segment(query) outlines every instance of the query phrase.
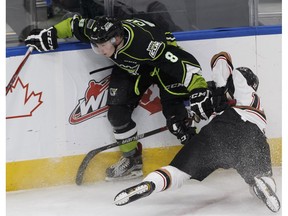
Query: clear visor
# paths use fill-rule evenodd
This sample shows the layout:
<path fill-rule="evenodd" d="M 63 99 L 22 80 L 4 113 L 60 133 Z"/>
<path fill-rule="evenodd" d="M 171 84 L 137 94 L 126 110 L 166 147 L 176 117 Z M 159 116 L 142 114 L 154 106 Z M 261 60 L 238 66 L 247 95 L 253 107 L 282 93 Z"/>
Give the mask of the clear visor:
<path fill-rule="evenodd" d="M 107 41 L 103 43 L 92 43 L 92 42 L 90 43 L 93 51 L 97 54 L 105 55 L 109 55 L 109 56 L 113 54 L 115 49 L 114 45 L 112 43 L 110 39 L 109 41 Z"/>
<path fill-rule="evenodd" d="M 97 55 L 101 54 L 97 45 L 98 44 L 90 43 L 93 51 L 95 51 L 93 52 L 97 54 Z"/>

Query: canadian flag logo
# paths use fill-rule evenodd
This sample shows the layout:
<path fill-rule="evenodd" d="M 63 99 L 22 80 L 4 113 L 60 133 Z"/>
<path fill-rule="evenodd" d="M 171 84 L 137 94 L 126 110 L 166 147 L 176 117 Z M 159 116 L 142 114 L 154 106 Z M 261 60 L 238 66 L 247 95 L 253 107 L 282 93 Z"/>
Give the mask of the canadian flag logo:
<path fill-rule="evenodd" d="M 29 90 L 29 84 L 24 85 L 19 76 L 16 80 L 16 81 L 9 91 L 9 93 L 6 98 L 6 104 L 10 106 L 8 107 L 7 105 L 6 114 L 6 119 L 20 118 L 27 117 L 31 117 L 33 113 L 43 102 L 41 99 L 42 95 L 42 92 L 36 93 L 33 91 Z"/>

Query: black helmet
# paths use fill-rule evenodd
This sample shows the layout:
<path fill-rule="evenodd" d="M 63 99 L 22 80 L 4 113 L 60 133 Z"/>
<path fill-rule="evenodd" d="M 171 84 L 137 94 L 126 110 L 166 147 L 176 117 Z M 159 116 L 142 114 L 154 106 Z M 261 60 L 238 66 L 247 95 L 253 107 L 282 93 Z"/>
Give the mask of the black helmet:
<path fill-rule="evenodd" d="M 98 43 L 103 43 L 110 40 L 112 38 L 116 36 L 122 36 L 124 33 L 124 29 L 123 29 L 121 21 L 115 18 L 108 17 L 102 16 L 104 17 L 99 17 L 96 19 L 96 23 L 94 27 L 93 26 L 93 31 L 91 35 L 91 41 L 93 44 Z"/>
<path fill-rule="evenodd" d="M 253 73 L 252 70 L 246 67 L 239 67 L 235 69 L 237 70 L 244 76 L 246 80 L 248 85 L 252 87 L 255 91 L 257 91 L 259 84 L 259 80 L 256 74 Z"/>

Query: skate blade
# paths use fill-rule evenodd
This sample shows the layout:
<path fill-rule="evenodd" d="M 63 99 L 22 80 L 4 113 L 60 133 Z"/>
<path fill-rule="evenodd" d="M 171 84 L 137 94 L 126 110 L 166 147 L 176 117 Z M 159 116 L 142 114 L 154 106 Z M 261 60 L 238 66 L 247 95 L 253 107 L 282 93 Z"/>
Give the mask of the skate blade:
<path fill-rule="evenodd" d="M 256 185 L 258 188 L 263 194 L 265 198 L 265 200 L 262 199 L 263 201 L 269 209 L 273 212 L 278 212 L 280 208 L 280 202 L 277 196 L 274 192 L 262 179 L 256 178 L 255 179 Z"/>
<path fill-rule="evenodd" d="M 115 196 L 114 200 L 114 204 L 118 206 L 126 205 L 127 204 L 133 201 L 137 200 L 146 196 L 145 192 L 149 191 L 149 186 L 146 184 L 140 184 L 135 186 L 134 186 L 130 188 L 126 189 L 122 191 L 117 195 Z"/>
<path fill-rule="evenodd" d="M 134 170 L 136 171 L 132 171 L 130 174 L 123 176 L 114 178 L 110 177 L 106 177 L 105 180 L 105 181 L 109 182 L 116 181 L 123 181 L 133 179 L 135 179 L 143 176 L 143 171 L 141 170 Z"/>

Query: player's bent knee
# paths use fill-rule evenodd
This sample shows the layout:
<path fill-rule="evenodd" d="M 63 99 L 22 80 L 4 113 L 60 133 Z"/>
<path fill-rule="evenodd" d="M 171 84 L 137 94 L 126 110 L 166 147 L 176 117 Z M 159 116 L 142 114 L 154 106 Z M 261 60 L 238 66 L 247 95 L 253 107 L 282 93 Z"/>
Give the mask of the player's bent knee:
<path fill-rule="evenodd" d="M 118 128 L 119 127 L 127 124 L 127 125 L 132 121 L 131 116 L 131 112 L 129 108 L 129 107 L 124 106 L 120 106 L 116 105 L 118 106 L 110 106 L 108 110 L 108 119 L 110 123 L 114 128 Z"/>

